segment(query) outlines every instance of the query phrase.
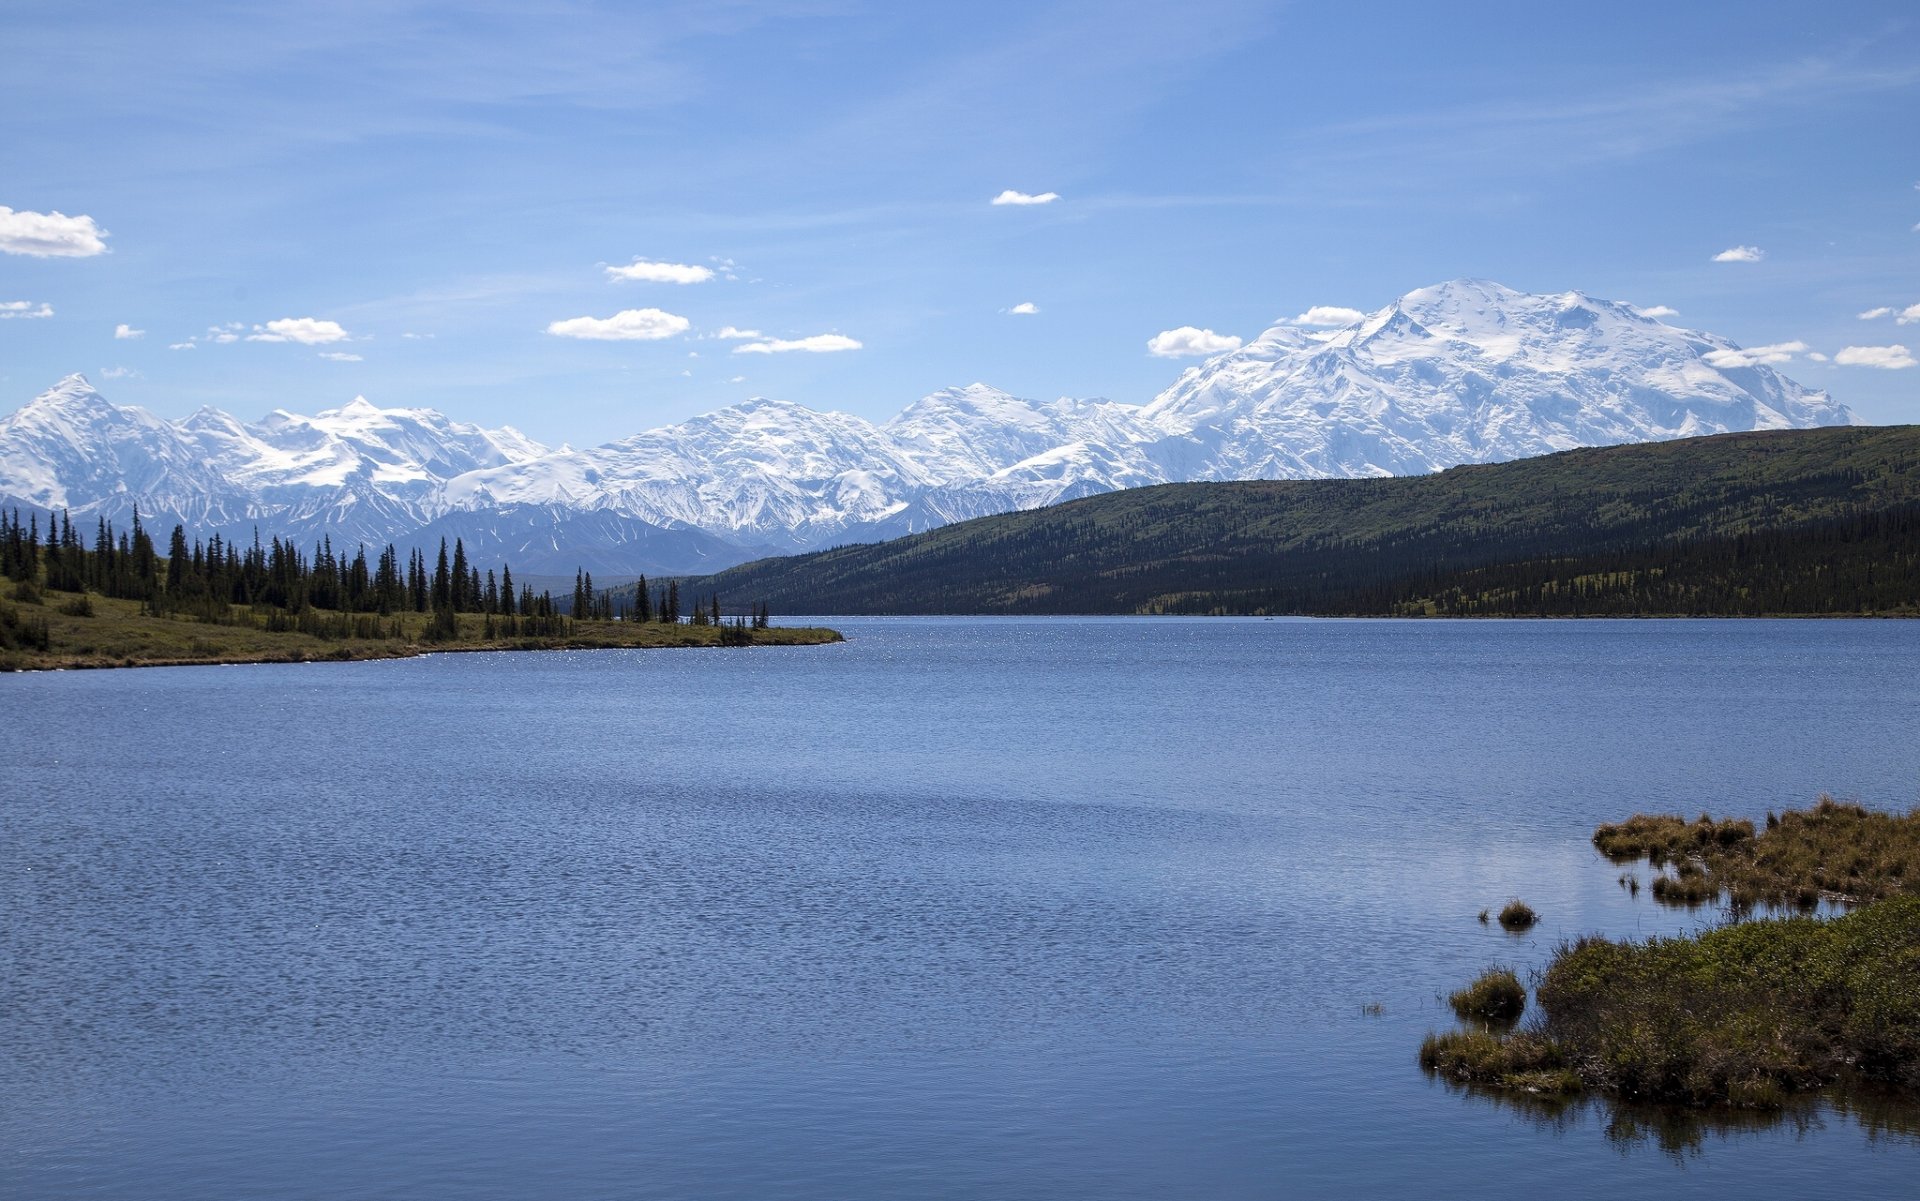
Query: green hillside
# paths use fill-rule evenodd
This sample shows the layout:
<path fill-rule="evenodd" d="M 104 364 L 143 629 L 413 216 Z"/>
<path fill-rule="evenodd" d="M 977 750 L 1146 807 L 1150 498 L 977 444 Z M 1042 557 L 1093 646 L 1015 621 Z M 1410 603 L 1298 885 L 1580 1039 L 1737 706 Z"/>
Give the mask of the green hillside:
<path fill-rule="evenodd" d="M 1574 451 L 1506 464 L 1466 466 L 1427 476 L 1384 479 L 1177 484 L 1105 494 L 1042 509 L 964 522 L 901 539 L 743 565 L 697 582 L 698 589 L 770 603 L 784 613 L 1238 613 L 1530 615 L 1920 613 L 1920 425 L 1762 432 Z"/>

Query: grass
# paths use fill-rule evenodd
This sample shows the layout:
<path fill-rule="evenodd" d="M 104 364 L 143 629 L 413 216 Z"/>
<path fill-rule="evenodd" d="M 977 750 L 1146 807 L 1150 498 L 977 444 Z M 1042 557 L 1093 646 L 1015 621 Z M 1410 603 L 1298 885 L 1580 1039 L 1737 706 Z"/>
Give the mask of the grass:
<path fill-rule="evenodd" d="M 1920 808 L 1901 815 L 1883 813 L 1822 797 L 1810 810 L 1770 814 L 1758 834 L 1750 821 L 1701 817 L 1691 823 L 1671 815 L 1636 815 L 1625 822 L 1598 827 L 1593 844 L 1615 862 L 1646 857 L 1654 867 L 1671 867 L 1671 873 L 1653 878 L 1651 889 L 1657 899 L 1672 904 L 1701 904 L 1726 896 L 1737 911 L 1763 906 L 1809 910 L 1824 898 L 1847 906 L 1920 891 Z"/>
<path fill-rule="evenodd" d="M 1589 937 L 1559 946 L 1537 980 L 1535 1016 L 1525 1028 L 1506 1036 L 1486 1028 L 1431 1034 L 1420 1049 L 1422 1067 L 1454 1082 L 1532 1093 L 1590 1090 L 1625 1100 L 1773 1109 L 1800 1095 L 1860 1080 L 1920 1091 L 1920 897 L 1912 857 L 1920 844 L 1920 814 L 1881 815 L 1823 798 L 1812 809 L 1771 816 L 1758 836 L 1748 823 L 1644 816 L 1599 830 L 1594 842 L 1617 857 L 1643 854 L 1676 868 L 1676 888 L 1723 890 L 1738 898 L 1800 897 L 1803 887 L 1859 905 L 1833 919 L 1796 915 L 1739 920 L 1695 936 L 1626 941 Z M 1469 999 L 1488 976 L 1454 996 Z M 1470 1000 L 1455 1009 L 1472 1021 Z"/>
<path fill-rule="evenodd" d="M 1497 919 L 1504 928 L 1510 931 L 1523 931 L 1529 929 L 1539 921 L 1538 913 L 1520 899 L 1514 897 L 1500 911 Z"/>
<path fill-rule="evenodd" d="M 1509 1026 L 1518 1021 L 1524 1011 L 1526 1003 L 1526 991 L 1513 969 L 1490 968 L 1468 986 L 1451 994 L 1448 999 L 1449 1005 L 1462 1020 Z"/>
<path fill-rule="evenodd" d="M 458 615 L 455 636 L 444 641 L 428 641 L 429 614 L 406 613 L 374 621 L 348 620 L 342 624 L 352 636 L 321 637 L 295 629 L 268 629 L 268 618 L 237 608 L 231 614 L 237 624 L 215 624 L 184 617 L 158 617 L 141 614 L 139 602 L 91 595 L 32 590 L 35 600 L 23 604 L 16 588 L 15 604 L 0 601 L 0 670 L 67 669 L 224 663 L 339 661 L 408 657 L 431 652 L 721 646 L 726 627 L 578 621 L 564 637 L 486 638 L 486 617 L 475 614 Z M 840 641 L 841 635 L 827 628 L 775 628 L 753 632 L 755 645 L 799 645 Z"/>

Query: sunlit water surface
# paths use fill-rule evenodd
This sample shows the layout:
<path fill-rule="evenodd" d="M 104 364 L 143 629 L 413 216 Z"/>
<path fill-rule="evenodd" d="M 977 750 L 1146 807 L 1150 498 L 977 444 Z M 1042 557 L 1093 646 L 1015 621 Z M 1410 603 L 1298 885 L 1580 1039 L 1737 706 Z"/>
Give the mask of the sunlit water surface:
<path fill-rule="evenodd" d="M 1920 1157 L 1910 1118 L 1817 1107 L 1781 1124 L 1671 1126 L 1590 1106 L 1557 1116 L 1450 1090 L 1415 1067 L 1420 1036 L 1452 1021 L 1437 997 L 1492 961 L 1537 967 L 1564 936 L 1683 931 L 1710 921 L 1629 896 L 1586 842 L 1594 824 L 1642 809 L 1758 815 L 1829 793 L 1902 809 L 1920 800 L 1920 624 L 1852 622 L 1493 622 L 841 619 L 848 643 L 828 648 L 440 656 L 401 662 L 41 674 L 0 679 L 0 1195 L 23 1198 L 1247 1198 L 1483 1195 L 1796 1197 L 1913 1195 Z M 1542 926 L 1518 939 L 1474 917 L 1518 894 L 1543 912 Z"/>

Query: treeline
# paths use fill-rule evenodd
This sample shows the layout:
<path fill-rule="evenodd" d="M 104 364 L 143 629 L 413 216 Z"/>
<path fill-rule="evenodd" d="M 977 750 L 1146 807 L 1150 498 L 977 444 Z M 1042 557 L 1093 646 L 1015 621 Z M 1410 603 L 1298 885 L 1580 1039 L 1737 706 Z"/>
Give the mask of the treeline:
<path fill-rule="evenodd" d="M 16 584 L 16 598 L 37 599 L 37 588 L 83 594 L 75 613 L 90 616 L 84 594 L 139 601 L 144 614 L 190 618 L 214 624 L 253 624 L 272 632 L 297 631 L 323 638 L 400 638 L 400 613 L 431 614 L 422 637 L 439 642 L 460 637 L 460 614 L 482 614 L 485 639 L 569 635 L 574 621 L 682 621 L 678 580 L 652 593 L 644 576 L 632 588 L 595 590 L 589 573 L 578 572 L 571 608 L 526 584 L 517 589 L 510 566 L 483 570 L 470 560 L 460 538 L 449 548 L 444 537 L 432 565 L 417 548 L 404 557 L 390 543 L 370 561 L 364 544 L 349 555 L 324 538 L 308 553 L 276 536 L 244 547 L 216 534 L 189 542 L 183 526 L 174 526 L 165 556 L 159 554 L 136 509 L 126 531 L 99 517 L 88 540 L 65 513 L 49 514 L 44 533 L 37 512 L 23 516 L 15 509 L 0 513 L 0 573 Z M 46 624 L 0 610 L 0 648 L 46 649 Z M 723 625 L 718 593 L 694 601 L 687 619 L 694 625 Z M 771 619 L 764 603 L 731 623 L 742 632 L 768 628 Z"/>
<path fill-rule="evenodd" d="M 978 519 L 886 542 L 745 564 L 695 584 L 764 596 L 788 610 L 829 613 L 1096 613 L 1557 616 L 1920 613 L 1920 426 L 1765 432 L 1568 452 L 1536 459 L 1388 479 L 1175 484 L 1103 494 L 1042 509 Z"/>
<path fill-rule="evenodd" d="M 612 621 L 678 623 L 684 619 L 691 625 L 719 627 L 730 623 L 723 617 L 719 592 L 693 598 L 685 613 L 678 579 L 672 580 L 654 590 L 643 573 L 632 585 L 597 590 L 590 572 L 578 571 L 568 612 L 593 620 Z M 764 602 L 752 607 L 749 613 L 735 615 L 731 624 L 750 630 L 770 628 L 770 610 Z"/>
<path fill-rule="evenodd" d="M 1557 616 L 1844 614 L 1920 613 L 1920 506 L 1882 513 L 1866 513 L 1804 529 L 1767 531 L 1714 538 L 1695 538 L 1602 554 L 1501 564 L 1427 580 L 1405 581 L 1397 589 L 1353 597 L 1353 611 L 1454 616 L 1498 615 Z"/>

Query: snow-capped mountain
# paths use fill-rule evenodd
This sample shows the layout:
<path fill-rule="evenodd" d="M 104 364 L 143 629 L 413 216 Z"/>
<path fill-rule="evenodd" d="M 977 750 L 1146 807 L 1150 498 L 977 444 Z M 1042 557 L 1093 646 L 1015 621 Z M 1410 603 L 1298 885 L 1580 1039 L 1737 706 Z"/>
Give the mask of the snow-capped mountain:
<path fill-rule="evenodd" d="M 1346 328 L 1315 332 L 1278 324 L 1242 348 L 1201 362 L 1144 407 L 1104 400 L 1027 401 L 982 384 L 933 392 L 885 423 L 763 398 L 595 448 L 549 450 L 509 428 L 488 431 L 425 409 L 380 409 L 362 398 L 308 418 L 278 409 L 252 425 L 209 407 L 175 423 L 108 401 L 76 375 L 0 421 L 0 502 L 124 521 L 136 504 L 154 526 L 180 521 L 198 533 L 252 534 L 433 546 L 441 536 L 461 537 L 479 559 L 508 559 L 523 571 L 565 573 L 577 564 L 601 574 L 711 571 L 754 556 L 878 538 L 1119 488 L 1178 481 L 1406 474 L 1587 446 L 1733 431 L 1852 423 L 1849 409 L 1742 354 L 1728 339 L 1667 325 L 1631 307 L 1578 294 L 1530 295 L 1481 281 L 1456 281 L 1413 292 Z"/>
<path fill-rule="evenodd" d="M 1672 327 L 1629 306 L 1572 292 L 1543 296 L 1520 293 L 1493 283 L 1465 279 L 1414 291 L 1348 327 L 1323 333 L 1276 325 L 1248 345 L 1191 369 L 1143 411 L 1149 421 L 1197 441 L 1205 462 L 1190 479 L 1334 477 L 1423 473 L 1466 462 L 1500 461 L 1578 447 L 1665 439 L 1734 431 L 1853 423 L 1851 411 L 1765 365 L 1715 366 L 1739 361 L 1737 345 L 1718 336 Z"/>

